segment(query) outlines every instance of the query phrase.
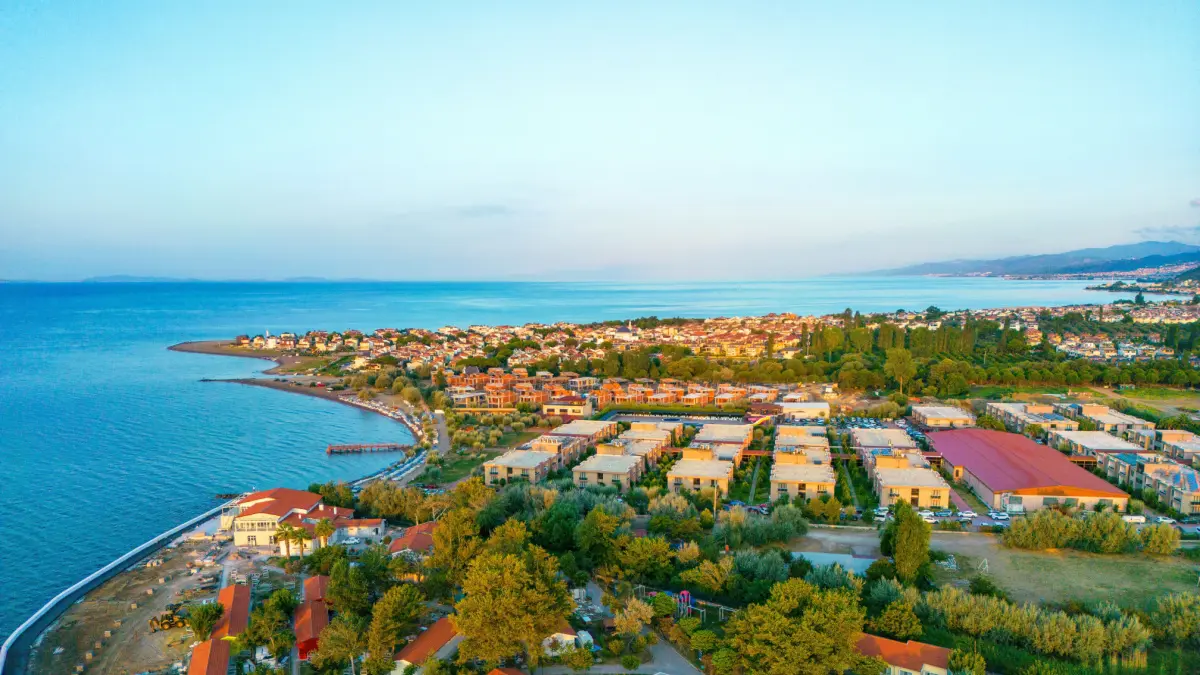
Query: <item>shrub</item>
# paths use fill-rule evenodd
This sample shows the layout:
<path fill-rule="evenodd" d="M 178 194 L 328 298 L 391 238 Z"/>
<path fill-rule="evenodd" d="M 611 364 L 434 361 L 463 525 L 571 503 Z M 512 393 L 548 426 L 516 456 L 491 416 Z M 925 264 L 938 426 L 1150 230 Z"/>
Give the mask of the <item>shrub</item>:
<path fill-rule="evenodd" d="M 622 667 L 631 672 L 635 671 L 641 666 L 641 660 L 637 655 L 631 654 L 627 654 L 621 658 L 621 663 Z"/>

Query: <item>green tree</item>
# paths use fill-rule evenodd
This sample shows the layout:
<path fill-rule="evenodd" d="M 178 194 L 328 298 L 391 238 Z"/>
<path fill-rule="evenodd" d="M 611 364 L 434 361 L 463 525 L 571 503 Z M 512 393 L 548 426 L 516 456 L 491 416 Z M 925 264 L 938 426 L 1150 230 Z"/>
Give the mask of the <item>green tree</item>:
<path fill-rule="evenodd" d="M 314 528 L 314 534 L 318 539 L 322 548 L 327 547 L 329 539 L 336 531 L 330 519 L 326 518 L 321 518 L 316 524 Z"/>
<path fill-rule="evenodd" d="M 575 535 L 576 550 L 595 566 L 603 565 L 611 561 L 616 548 L 616 542 L 615 535 L 621 524 L 621 519 L 607 513 L 602 509 L 594 508 L 586 516 L 576 530 Z"/>
<path fill-rule="evenodd" d="M 367 627 L 365 618 L 341 612 L 320 632 L 318 650 L 310 655 L 310 660 L 314 666 L 322 670 L 344 666 L 349 663 L 352 675 L 356 673 L 355 663 L 367 648 L 366 632 Z"/>
<path fill-rule="evenodd" d="M 371 610 L 370 588 L 363 570 L 358 564 L 353 565 L 347 560 L 343 559 L 337 562 L 332 568 L 327 590 L 326 597 L 330 605 L 340 613 L 348 613 L 366 616 Z"/>
<path fill-rule="evenodd" d="M 395 647 L 401 636 L 410 631 L 423 611 L 424 596 L 414 585 L 402 584 L 392 588 L 374 605 L 368 636 L 368 648 L 370 656 L 364 666 L 364 674 L 369 675 L 385 675 L 391 672 L 395 664 L 393 658 Z"/>
<path fill-rule="evenodd" d="M 929 548 L 931 536 L 931 528 L 906 502 L 899 502 L 896 509 L 894 521 L 888 527 L 894 527 L 893 550 L 892 555 L 898 578 L 907 583 L 911 583 L 915 581 L 921 569 L 929 560 Z"/>
<path fill-rule="evenodd" d="M 950 652 L 949 665 L 949 670 L 956 675 L 987 675 L 986 662 L 983 656 L 977 652 L 971 652 L 955 649 Z"/>
<path fill-rule="evenodd" d="M 523 555 L 485 553 L 472 560 L 462 586 L 464 597 L 455 605 L 456 613 L 452 619 L 458 631 L 465 636 L 459 648 L 459 661 L 463 663 L 478 658 L 490 664 L 519 653 L 524 655 L 530 664 L 536 666 L 543 656 L 541 641 L 558 627 L 574 609 L 566 584 L 558 577 L 557 561 L 540 547 L 530 546 Z"/>
<path fill-rule="evenodd" d="M 706 653 L 710 652 L 719 644 L 719 640 L 714 632 L 709 630 L 697 630 L 691 636 L 690 645 L 693 650 L 702 653 Z"/>
<path fill-rule="evenodd" d="M 911 352 L 901 347 L 886 350 L 886 360 L 883 372 L 898 383 L 899 393 L 904 394 L 904 384 L 916 375 L 917 367 Z"/>
<path fill-rule="evenodd" d="M 871 630 L 891 638 L 902 641 L 918 638 L 923 634 L 923 627 L 915 612 L 912 604 L 905 600 L 898 600 L 887 605 L 882 614 L 870 622 Z"/>
<path fill-rule="evenodd" d="M 979 416 L 976 421 L 976 426 L 979 428 L 1000 431 L 1007 431 L 1007 430 L 1003 422 L 997 418 L 991 415 L 984 414 Z"/>
<path fill-rule="evenodd" d="M 291 557 L 291 544 L 297 540 L 297 528 L 285 522 L 282 522 L 277 525 L 274 535 L 275 542 L 283 546 L 284 551 L 284 555 L 287 559 Z"/>
<path fill-rule="evenodd" d="M 1174 644 L 1181 645 L 1200 641 L 1200 595 L 1192 593 L 1178 593 L 1160 597 L 1151 617 L 1154 630 L 1157 635 Z"/>
<path fill-rule="evenodd" d="M 577 648 L 573 647 L 561 653 L 559 657 L 562 663 L 577 672 L 585 672 L 590 670 L 594 663 L 594 658 L 590 650 L 583 648 Z"/>
<path fill-rule="evenodd" d="M 824 675 L 843 672 L 860 665 L 865 660 L 856 649 L 857 638 L 862 631 L 865 614 L 855 593 L 846 589 L 822 590 L 802 580 L 792 579 L 774 585 L 767 601 L 760 604 L 751 604 L 731 618 L 726 625 L 726 641 L 736 653 L 738 664 L 747 675 Z"/>
<path fill-rule="evenodd" d="M 1171 555 L 1179 546 L 1181 537 L 1179 530 L 1169 524 L 1156 524 L 1143 528 L 1139 533 L 1142 549 L 1146 553 L 1152 555 Z"/>
<path fill-rule="evenodd" d="M 678 604 L 674 598 L 667 594 L 661 592 L 655 595 L 651 604 L 655 617 L 662 618 L 669 617 L 673 617 L 677 610 Z"/>
<path fill-rule="evenodd" d="M 216 601 L 210 603 L 189 605 L 186 621 L 187 625 L 191 628 L 197 639 L 201 641 L 208 640 L 224 612 L 224 606 Z"/>
<path fill-rule="evenodd" d="M 482 548 L 482 542 L 479 537 L 479 528 L 474 510 L 468 508 L 458 508 L 448 512 L 439 522 L 439 526 L 432 532 L 433 552 L 426 561 L 427 566 L 441 570 L 450 584 L 454 586 L 460 586 L 470 564 Z"/>
<path fill-rule="evenodd" d="M 626 654 L 621 659 L 621 663 L 622 667 L 631 672 L 637 671 L 641 664 L 640 658 L 634 654 Z"/>

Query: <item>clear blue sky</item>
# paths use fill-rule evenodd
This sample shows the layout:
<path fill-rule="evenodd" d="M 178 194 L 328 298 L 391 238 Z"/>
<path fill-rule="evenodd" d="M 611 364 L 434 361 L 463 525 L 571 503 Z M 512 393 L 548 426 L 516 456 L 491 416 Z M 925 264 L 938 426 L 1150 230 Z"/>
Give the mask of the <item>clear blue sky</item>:
<path fill-rule="evenodd" d="M 0 5 L 0 278 L 66 279 L 113 274 L 238 278 L 312 275 L 407 279 L 510 278 L 789 278 L 956 257 L 989 257 L 1140 240 L 1193 237 L 1200 211 L 1187 203 L 1200 194 L 1200 3 L 1194 0 L 1009 2 L 578 2 L 9 2 Z"/>

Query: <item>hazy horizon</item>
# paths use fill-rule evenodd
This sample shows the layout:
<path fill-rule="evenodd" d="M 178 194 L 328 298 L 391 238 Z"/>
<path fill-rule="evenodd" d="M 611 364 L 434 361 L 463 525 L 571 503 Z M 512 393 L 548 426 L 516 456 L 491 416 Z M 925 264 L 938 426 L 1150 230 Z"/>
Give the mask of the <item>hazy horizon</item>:
<path fill-rule="evenodd" d="M 590 279 L 669 281 L 797 279 L 953 259 L 986 259 L 1152 240 L 1199 242 L 1200 210 L 1188 205 L 1200 189 L 1200 3 L 1178 0 L 1146 4 L 1075 1 L 1056 3 L 957 4 L 679 3 L 397 5 L 289 3 L 284 13 L 269 5 L 118 2 L 85 5 L 21 2 L 0 6 L 0 125 L 0 279 L 58 281 L 117 275 L 203 279 L 540 280 Z"/>

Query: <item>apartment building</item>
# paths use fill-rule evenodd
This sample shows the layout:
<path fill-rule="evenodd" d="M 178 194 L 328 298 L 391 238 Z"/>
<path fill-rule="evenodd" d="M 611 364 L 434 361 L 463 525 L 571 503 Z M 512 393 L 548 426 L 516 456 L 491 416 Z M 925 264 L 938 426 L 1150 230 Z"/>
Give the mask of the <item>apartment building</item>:
<path fill-rule="evenodd" d="M 1049 432 L 1046 442 L 1052 447 L 1060 449 L 1065 448 L 1073 455 L 1095 456 L 1101 453 L 1118 452 L 1136 452 L 1145 448 L 1129 441 L 1117 437 L 1103 431 L 1058 431 Z"/>
<path fill-rule="evenodd" d="M 1152 429 L 1156 426 L 1151 422 L 1113 410 L 1107 406 L 1098 404 L 1078 403 L 1065 403 L 1054 406 L 1061 414 L 1077 419 L 1085 419 L 1091 421 L 1098 430 L 1113 433 L 1118 435 L 1132 429 Z"/>
<path fill-rule="evenodd" d="M 1036 425 L 1044 430 L 1078 430 L 1079 422 L 1055 411 L 1053 406 L 1045 404 L 1006 402 L 988 402 L 985 407 L 985 412 L 1005 423 L 1009 428 L 1021 433 L 1030 425 Z"/>
<path fill-rule="evenodd" d="M 975 417 L 971 413 L 953 406 L 912 406 L 912 419 L 920 425 L 930 428 L 952 428 L 969 427 L 975 425 Z"/>
<path fill-rule="evenodd" d="M 1128 485 L 1136 491 L 1151 490 L 1156 494 L 1160 502 L 1185 515 L 1200 514 L 1200 471 L 1150 452 L 1136 453 L 1113 453 L 1103 456 L 1100 461 L 1100 466 L 1111 480 Z"/>
<path fill-rule="evenodd" d="M 576 485 L 582 488 L 590 485 L 611 486 L 623 491 L 634 485 L 641 476 L 645 466 L 643 458 L 635 455 L 615 454 L 607 454 L 599 446 L 596 454 L 588 458 L 573 468 L 573 478 Z"/>
<path fill-rule="evenodd" d="M 552 430 L 549 434 L 559 436 L 569 436 L 583 439 L 589 445 L 615 436 L 617 432 L 617 423 L 612 421 L 594 420 L 573 420 Z"/>
<path fill-rule="evenodd" d="M 484 463 L 484 478 L 487 485 L 493 485 L 502 480 L 509 482 L 520 480 L 536 483 L 544 479 L 548 473 L 558 467 L 559 455 L 555 453 L 529 450 L 511 450 Z"/>
<path fill-rule="evenodd" d="M 787 495 L 793 501 L 799 499 L 812 500 L 826 494 L 833 494 L 836 482 L 836 477 L 832 467 L 828 462 L 819 464 L 799 460 L 805 455 L 795 455 L 787 462 L 777 462 L 773 464 L 770 477 L 770 497 L 774 499 Z"/>
<path fill-rule="evenodd" d="M 729 485 L 734 473 L 734 462 L 711 459 L 692 459 L 687 457 L 687 449 L 684 450 L 685 457 L 676 462 L 668 472 L 667 479 L 668 489 L 675 493 L 686 490 L 699 490 L 712 487 L 722 494 L 728 493 Z"/>

